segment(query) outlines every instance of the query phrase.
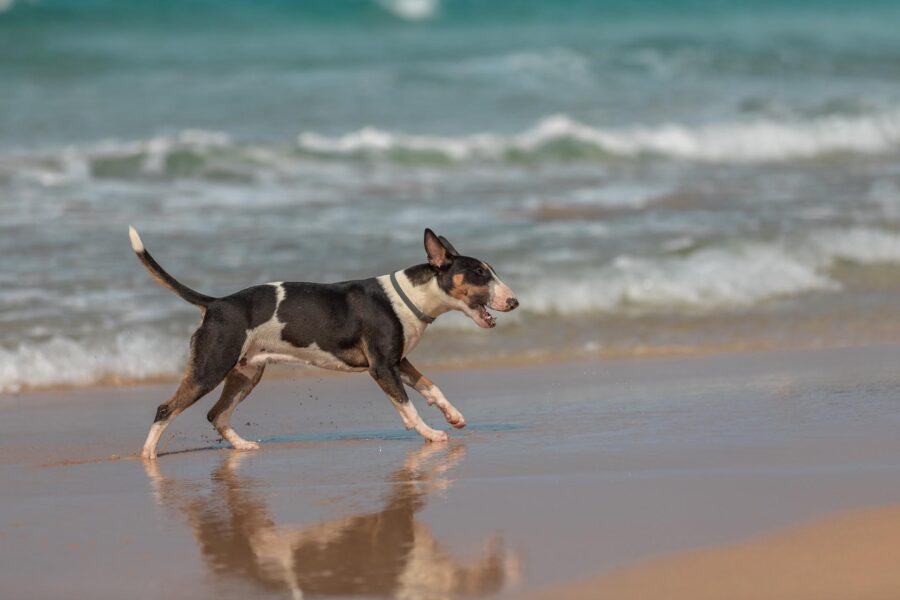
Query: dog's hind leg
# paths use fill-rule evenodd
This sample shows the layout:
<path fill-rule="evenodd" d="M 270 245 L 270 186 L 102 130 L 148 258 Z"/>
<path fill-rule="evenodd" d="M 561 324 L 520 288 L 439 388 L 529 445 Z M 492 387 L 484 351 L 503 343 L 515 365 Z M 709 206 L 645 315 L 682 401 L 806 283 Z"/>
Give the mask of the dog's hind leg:
<path fill-rule="evenodd" d="M 142 450 L 142 458 L 154 460 L 157 456 L 157 446 L 162 434 L 174 418 L 216 387 L 236 364 L 246 335 L 243 329 L 226 328 L 223 323 L 222 315 L 213 310 L 207 310 L 202 326 L 192 335 L 190 356 L 185 374 L 175 394 L 165 403 L 159 406 Z"/>
<path fill-rule="evenodd" d="M 222 393 L 218 401 L 208 413 L 207 418 L 213 425 L 218 433 L 237 450 L 255 450 L 260 449 L 258 443 L 243 439 L 230 425 L 230 418 L 235 409 L 251 392 L 260 380 L 265 368 L 265 364 L 255 367 L 245 367 L 237 366 L 232 369 L 226 377 Z"/>
<path fill-rule="evenodd" d="M 401 378 L 405 384 L 417 390 L 426 400 L 429 405 L 437 405 L 444 415 L 448 423 L 458 429 L 465 427 L 466 422 L 463 416 L 446 398 L 442 392 L 434 383 L 415 368 L 405 357 L 399 364 Z"/>
<path fill-rule="evenodd" d="M 177 415 L 191 405 L 217 385 L 217 383 L 206 389 L 193 379 L 189 368 L 174 395 L 165 403 L 158 407 L 154 421 L 149 431 L 141 453 L 142 459 L 157 459 L 157 446 L 164 431 Z"/>

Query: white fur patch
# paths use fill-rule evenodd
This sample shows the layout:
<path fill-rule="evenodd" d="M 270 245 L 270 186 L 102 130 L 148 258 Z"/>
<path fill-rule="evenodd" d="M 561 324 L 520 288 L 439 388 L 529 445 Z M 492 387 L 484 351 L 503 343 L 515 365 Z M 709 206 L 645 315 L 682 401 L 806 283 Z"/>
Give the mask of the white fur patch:
<path fill-rule="evenodd" d="M 384 275 L 377 278 L 377 279 L 391 302 L 393 308 L 403 327 L 404 339 L 404 349 L 403 356 L 409 354 L 418 344 L 428 324 L 422 321 L 413 313 L 395 290 L 388 275 Z M 419 288 L 428 286 L 414 286 L 402 270 L 394 273 L 402 290 L 419 309 L 430 316 L 436 317 L 437 315 L 427 311 L 425 307 L 429 307 L 432 303 L 427 300 L 428 291 Z"/>
<path fill-rule="evenodd" d="M 129 226 L 129 235 L 131 243 L 133 249 L 136 253 L 140 253 L 144 251 L 144 246 L 140 237 L 136 230 L 131 226 Z"/>
<path fill-rule="evenodd" d="M 494 270 L 488 266 L 488 268 L 492 275 L 493 279 L 490 285 L 490 296 L 491 300 L 490 307 L 496 310 L 508 311 L 507 302 L 515 296 L 512 290 L 499 278 Z"/>

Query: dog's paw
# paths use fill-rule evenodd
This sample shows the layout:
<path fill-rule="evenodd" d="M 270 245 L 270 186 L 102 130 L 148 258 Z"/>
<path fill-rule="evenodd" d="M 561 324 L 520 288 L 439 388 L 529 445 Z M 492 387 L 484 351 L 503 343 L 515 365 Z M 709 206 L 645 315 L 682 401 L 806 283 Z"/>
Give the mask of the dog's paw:
<path fill-rule="evenodd" d="M 423 433 L 423 437 L 429 442 L 435 443 L 446 442 L 449 440 L 449 436 L 446 432 L 437 430 L 432 430 L 429 432 Z"/>
<path fill-rule="evenodd" d="M 259 450 L 260 447 L 258 443 L 245 440 L 241 440 L 232 442 L 232 447 L 236 450 L 244 451 Z"/>
<path fill-rule="evenodd" d="M 447 415 L 446 419 L 448 423 L 457 429 L 463 429 L 466 425 L 466 420 L 460 412 L 455 414 Z"/>

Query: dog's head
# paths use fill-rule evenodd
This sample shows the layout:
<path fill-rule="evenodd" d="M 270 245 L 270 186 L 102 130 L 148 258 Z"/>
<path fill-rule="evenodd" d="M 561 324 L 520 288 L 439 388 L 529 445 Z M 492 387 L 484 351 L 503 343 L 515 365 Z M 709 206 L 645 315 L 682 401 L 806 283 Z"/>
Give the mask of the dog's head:
<path fill-rule="evenodd" d="M 431 229 L 425 229 L 424 243 L 430 266 L 435 270 L 438 287 L 447 295 L 447 302 L 453 310 L 458 310 L 464 313 L 482 328 L 493 328 L 496 324 L 496 318 L 488 312 L 488 308 L 499 311 L 508 312 L 518 307 L 519 303 L 511 289 L 501 281 L 493 268 L 487 263 L 471 257 L 460 255 L 447 239 L 437 235 Z"/>

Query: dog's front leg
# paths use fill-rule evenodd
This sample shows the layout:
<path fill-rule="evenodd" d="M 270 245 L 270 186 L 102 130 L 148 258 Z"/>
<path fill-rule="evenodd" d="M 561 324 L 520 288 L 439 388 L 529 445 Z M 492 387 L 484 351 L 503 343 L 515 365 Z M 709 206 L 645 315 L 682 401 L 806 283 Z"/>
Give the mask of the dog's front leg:
<path fill-rule="evenodd" d="M 400 363 L 399 368 L 403 382 L 417 390 L 426 400 L 429 405 L 437 405 L 444 415 L 448 423 L 458 429 L 465 427 L 466 422 L 463 416 L 446 398 L 442 392 L 434 383 L 415 368 L 405 357 Z"/>
<path fill-rule="evenodd" d="M 422 420 L 404 389 L 399 370 L 396 366 L 391 366 L 384 364 L 377 364 L 370 368 L 370 374 L 390 399 L 400 415 L 407 429 L 414 429 L 429 442 L 444 442 L 448 440 L 448 434 L 443 431 L 434 430 Z"/>

